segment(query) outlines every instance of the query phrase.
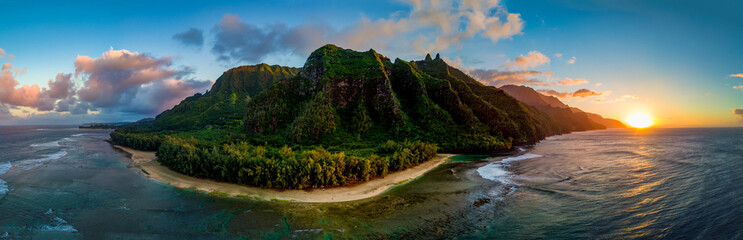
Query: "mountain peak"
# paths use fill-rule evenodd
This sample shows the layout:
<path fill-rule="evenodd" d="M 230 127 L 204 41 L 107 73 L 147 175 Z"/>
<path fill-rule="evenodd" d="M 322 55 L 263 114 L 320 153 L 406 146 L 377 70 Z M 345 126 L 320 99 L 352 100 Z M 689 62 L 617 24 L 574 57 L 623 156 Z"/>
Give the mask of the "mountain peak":
<path fill-rule="evenodd" d="M 432 61 L 432 59 L 430 55 L 430 53 L 429 53 L 427 54 L 426 54 L 424 62 L 425 61 Z"/>

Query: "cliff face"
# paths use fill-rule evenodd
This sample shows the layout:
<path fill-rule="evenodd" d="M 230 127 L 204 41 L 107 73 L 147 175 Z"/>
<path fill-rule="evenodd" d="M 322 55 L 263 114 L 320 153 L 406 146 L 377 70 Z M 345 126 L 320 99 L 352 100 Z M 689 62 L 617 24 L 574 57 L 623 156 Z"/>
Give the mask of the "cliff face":
<path fill-rule="evenodd" d="M 520 102 L 498 88 L 483 85 L 455 68 L 448 65 L 437 55 L 434 60 L 428 55 L 425 60 L 409 62 L 397 59 L 393 62 L 372 50 L 360 52 L 327 45 L 312 53 L 303 67 L 296 76 L 278 81 L 258 95 L 248 103 L 244 129 L 254 140 L 280 143 L 284 141 L 306 144 L 340 145 L 355 142 L 379 142 L 387 139 L 400 140 L 406 139 L 437 143 L 444 151 L 490 153 L 510 149 L 511 145 L 533 143 L 550 135 L 565 133 L 570 131 L 592 129 L 597 126 L 568 128 L 563 128 L 564 123 L 555 121 L 547 114 L 536 108 Z M 560 121 L 567 121 L 572 127 L 592 123 L 586 118 L 584 123 L 571 118 Z"/>
<path fill-rule="evenodd" d="M 583 111 L 577 108 L 568 106 L 555 97 L 551 96 L 547 96 L 540 93 L 529 87 L 524 86 L 506 85 L 500 88 L 505 91 L 511 96 L 544 112 L 553 120 L 557 122 L 561 129 L 568 131 L 577 131 L 608 128 L 622 128 L 627 127 L 619 121 L 612 119 L 606 119 L 597 114 L 589 113 Z"/>

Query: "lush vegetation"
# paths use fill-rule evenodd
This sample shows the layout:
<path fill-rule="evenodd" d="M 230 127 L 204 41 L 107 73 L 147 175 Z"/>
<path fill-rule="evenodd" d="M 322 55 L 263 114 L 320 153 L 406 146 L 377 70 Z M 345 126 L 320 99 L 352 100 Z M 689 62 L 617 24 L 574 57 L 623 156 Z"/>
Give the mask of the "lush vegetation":
<path fill-rule="evenodd" d="M 151 121 L 138 122 L 112 132 L 112 142 L 144 150 L 157 150 L 158 160 L 172 169 L 193 176 L 270 188 L 306 188 L 339 186 L 360 182 L 414 166 L 432 158 L 439 150 L 444 152 L 492 154 L 509 150 L 515 145 L 534 143 L 549 135 L 564 133 L 558 126 L 584 124 L 570 121 L 558 125 L 544 112 L 520 102 L 499 89 L 483 85 L 460 71 L 448 65 L 439 57 L 409 62 L 398 59 L 393 62 L 372 50 L 360 52 L 327 45 L 312 53 L 302 69 L 263 65 L 239 67 L 226 72 L 206 94 L 189 97 L 170 110 L 164 112 Z"/>
<path fill-rule="evenodd" d="M 365 157 L 347 155 L 343 152 L 332 153 L 319 146 L 310 150 L 294 151 L 291 147 L 271 148 L 250 145 L 244 142 L 236 144 L 225 144 L 220 147 L 214 146 L 210 148 L 201 147 L 198 140 L 194 138 L 188 140 L 167 136 L 157 152 L 159 161 L 174 170 L 193 176 L 213 179 L 221 181 L 237 183 L 270 188 L 297 189 L 338 186 L 361 182 L 414 166 L 435 156 L 437 149 L 435 145 L 418 142 L 406 142 L 398 143 L 390 141 L 379 146 L 376 154 Z"/>

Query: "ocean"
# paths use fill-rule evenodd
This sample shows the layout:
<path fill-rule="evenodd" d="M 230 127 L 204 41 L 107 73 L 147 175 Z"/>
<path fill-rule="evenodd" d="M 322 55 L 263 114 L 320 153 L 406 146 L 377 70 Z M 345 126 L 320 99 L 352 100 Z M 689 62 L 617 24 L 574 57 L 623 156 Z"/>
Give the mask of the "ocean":
<path fill-rule="evenodd" d="M 743 128 L 655 129 L 636 130 L 618 129 L 582 132 L 551 137 L 533 146 L 522 147 L 518 153 L 504 156 L 458 156 L 421 177 L 396 187 L 379 196 L 359 201 L 323 204 L 270 201 L 215 196 L 188 189 L 178 189 L 150 179 L 138 169 L 128 167 L 131 162 L 127 154 L 114 148 L 107 142 L 109 130 L 78 129 L 70 126 L 0 126 L 0 239 L 305 239 L 309 238 L 460 239 L 743 239 Z"/>

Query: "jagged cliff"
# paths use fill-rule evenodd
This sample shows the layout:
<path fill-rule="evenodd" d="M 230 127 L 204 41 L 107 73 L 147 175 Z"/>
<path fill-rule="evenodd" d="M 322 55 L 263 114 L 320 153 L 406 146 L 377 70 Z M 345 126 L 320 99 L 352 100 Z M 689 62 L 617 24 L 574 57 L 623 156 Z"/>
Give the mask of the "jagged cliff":
<path fill-rule="evenodd" d="M 512 145 L 533 143 L 550 135 L 565 133 L 571 131 L 601 128 L 591 122 L 571 122 L 567 124 L 554 121 L 550 116 L 535 108 L 516 100 L 498 88 L 483 85 L 457 69 L 446 64 L 438 55 L 433 59 L 428 55 L 425 60 L 408 62 L 397 58 L 394 62 L 372 50 L 360 52 L 329 45 L 312 52 L 304 66 L 296 76 L 278 81 L 248 103 L 245 125 L 246 131 L 253 137 L 265 142 L 335 145 L 346 144 L 350 141 L 383 141 L 387 139 L 408 139 L 436 143 L 446 151 L 488 153 L 510 149 Z M 582 127 L 564 128 L 565 125 Z"/>

